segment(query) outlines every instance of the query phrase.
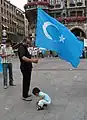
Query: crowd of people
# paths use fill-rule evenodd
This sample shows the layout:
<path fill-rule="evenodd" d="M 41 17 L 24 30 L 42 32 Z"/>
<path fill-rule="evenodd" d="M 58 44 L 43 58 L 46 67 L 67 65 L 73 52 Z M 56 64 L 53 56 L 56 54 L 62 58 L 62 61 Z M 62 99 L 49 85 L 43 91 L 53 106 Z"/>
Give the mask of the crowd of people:
<path fill-rule="evenodd" d="M 31 56 L 37 58 L 35 57 L 39 57 L 43 58 L 44 56 L 41 49 L 34 46 L 30 46 L 32 47 L 28 47 L 28 52 L 29 52 Z"/>

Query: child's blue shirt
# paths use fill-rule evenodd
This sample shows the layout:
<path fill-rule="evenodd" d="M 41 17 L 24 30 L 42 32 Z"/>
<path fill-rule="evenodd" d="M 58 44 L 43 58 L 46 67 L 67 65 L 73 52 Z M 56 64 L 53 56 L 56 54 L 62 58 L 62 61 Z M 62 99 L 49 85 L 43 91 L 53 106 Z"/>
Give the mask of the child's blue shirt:
<path fill-rule="evenodd" d="M 45 93 L 41 91 L 40 93 L 39 91 L 39 97 L 43 97 L 44 95 L 44 98 L 43 99 L 48 102 L 51 102 L 51 98 Z"/>

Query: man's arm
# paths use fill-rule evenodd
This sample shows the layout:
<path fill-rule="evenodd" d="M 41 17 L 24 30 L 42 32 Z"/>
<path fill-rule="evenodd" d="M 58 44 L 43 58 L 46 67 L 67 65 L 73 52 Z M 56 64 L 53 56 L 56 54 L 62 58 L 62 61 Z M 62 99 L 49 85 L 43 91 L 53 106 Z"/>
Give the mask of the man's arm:
<path fill-rule="evenodd" d="M 24 56 L 23 55 L 22 60 L 26 61 L 24 62 L 29 62 L 38 63 L 38 59 L 30 59 Z"/>
<path fill-rule="evenodd" d="M 25 56 L 25 52 L 24 47 L 20 47 L 18 51 L 18 54 L 20 58 L 22 58 L 23 61 L 28 62 L 38 63 L 38 59 L 32 59 L 31 57 L 31 59 Z"/>

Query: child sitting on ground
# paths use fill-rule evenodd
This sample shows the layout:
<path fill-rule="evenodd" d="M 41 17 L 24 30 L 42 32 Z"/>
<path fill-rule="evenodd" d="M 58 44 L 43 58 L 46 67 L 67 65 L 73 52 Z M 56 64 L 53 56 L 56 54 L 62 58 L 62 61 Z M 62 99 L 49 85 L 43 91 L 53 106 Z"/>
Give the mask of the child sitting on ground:
<path fill-rule="evenodd" d="M 33 94 L 37 97 L 39 97 L 39 100 L 37 102 L 38 107 L 37 110 L 43 110 L 45 106 L 49 105 L 50 103 L 51 105 L 51 99 L 46 93 L 42 92 L 39 88 L 35 87 L 32 91 Z"/>

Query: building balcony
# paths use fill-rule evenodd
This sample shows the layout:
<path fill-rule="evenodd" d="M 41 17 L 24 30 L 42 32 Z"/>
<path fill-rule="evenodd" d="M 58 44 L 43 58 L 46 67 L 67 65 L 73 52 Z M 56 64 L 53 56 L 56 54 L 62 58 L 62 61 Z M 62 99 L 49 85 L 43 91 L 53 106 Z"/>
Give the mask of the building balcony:
<path fill-rule="evenodd" d="M 80 0 L 78 3 L 77 1 L 77 6 L 82 6 L 83 4 Z"/>
<path fill-rule="evenodd" d="M 56 4 L 55 7 L 57 8 L 61 8 L 61 3 L 60 2 Z"/>
<path fill-rule="evenodd" d="M 27 5 L 26 3 L 24 7 L 25 11 L 30 9 L 33 8 L 37 8 L 37 6 L 44 7 L 48 7 L 49 5 L 49 3 L 47 2 L 37 1 L 35 2 L 28 2 Z"/>
<path fill-rule="evenodd" d="M 84 6 L 84 3 L 82 1 L 79 1 L 75 2 L 71 2 L 69 5 L 69 7 L 79 7 Z"/>
<path fill-rule="evenodd" d="M 67 23 L 68 22 L 82 22 L 87 20 L 87 17 L 85 16 L 79 16 L 75 17 L 68 17 L 62 18 L 64 17 L 58 17 L 57 20 L 61 22 L 64 21 Z"/>

